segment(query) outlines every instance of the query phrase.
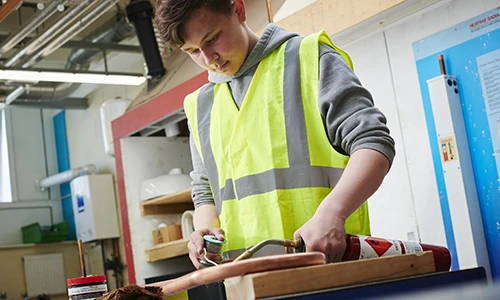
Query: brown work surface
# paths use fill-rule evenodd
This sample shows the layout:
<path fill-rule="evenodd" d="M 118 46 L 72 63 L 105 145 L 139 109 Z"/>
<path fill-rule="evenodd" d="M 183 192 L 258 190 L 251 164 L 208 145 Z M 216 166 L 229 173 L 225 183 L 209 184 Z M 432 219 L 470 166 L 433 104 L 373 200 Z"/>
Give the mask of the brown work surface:
<path fill-rule="evenodd" d="M 151 286 L 158 286 L 162 288 L 164 294 L 171 295 L 198 286 L 205 284 L 221 281 L 227 278 L 271 270 L 278 270 L 290 268 L 295 268 L 303 266 L 325 265 L 325 257 L 323 253 L 315 252 L 309 253 L 303 253 L 269 256 L 238 261 L 207 268 L 195 271 L 176 279 L 151 284 Z"/>
<path fill-rule="evenodd" d="M 283 270 L 272 271 L 252 274 L 226 279 L 225 283 L 227 299 L 252 299 L 290 294 L 351 285 L 418 275 L 435 272 L 433 253 L 429 251 L 424 253 L 385 257 L 380 258 L 345 262 Z"/>

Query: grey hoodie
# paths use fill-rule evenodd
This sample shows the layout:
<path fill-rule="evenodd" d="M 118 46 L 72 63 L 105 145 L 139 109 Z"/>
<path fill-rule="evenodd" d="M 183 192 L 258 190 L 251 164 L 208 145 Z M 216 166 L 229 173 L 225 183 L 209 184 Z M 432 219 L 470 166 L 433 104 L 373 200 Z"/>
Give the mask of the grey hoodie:
<path fill-rule="evenodd" d="M 320 44 L 320 58 L 319 107 L 325 125 L 325 129 L 332 145 L 339 153 L 350 155 L 360 149 L 373 149 L 379 151 L 387 157 L 391 164 L 395 154 L 394 141 L 390 136 L 385 117 L 378 109 L 374 107 L 371 95 L 361 84 L 359 80 L 340 55 L 328 45 Z M 228 83 L 237 106 L 241 107 L 244 96 L 260 61 L 283 43 L 298 34 L 291 33 L 271 23 L 266 28 L 259 40 L 237 73 L 231 77 L 225 76 L 217 73 L 209 72 L 209 81 L 215 83 Z M 191 174 L 193 190 L 192 194 L 195 207 L 205 204 L 215 204 L 209 183 L 207 173 L 191 136 L 190 142 L 193 164 L 193 170 Z"/>

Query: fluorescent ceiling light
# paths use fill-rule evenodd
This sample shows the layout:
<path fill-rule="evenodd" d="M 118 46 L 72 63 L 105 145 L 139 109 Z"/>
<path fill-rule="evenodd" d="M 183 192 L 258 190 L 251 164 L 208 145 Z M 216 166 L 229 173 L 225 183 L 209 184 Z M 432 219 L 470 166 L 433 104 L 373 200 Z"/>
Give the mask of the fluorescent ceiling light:
<path fill-rule="evenodd" d="M 27 81 L 37 81 L 60 82 L 86 83 L 101 84 L 126 85 L 140 85 L 145 82 L 146 78 L 144 76 L 136 75 L 114 74 L 86 73 L 72 73 L 68 72 L 46 71 L 15 70 L 14 70 L 0 70 L 0 80 L 8 80 L 24 82 Z"/>

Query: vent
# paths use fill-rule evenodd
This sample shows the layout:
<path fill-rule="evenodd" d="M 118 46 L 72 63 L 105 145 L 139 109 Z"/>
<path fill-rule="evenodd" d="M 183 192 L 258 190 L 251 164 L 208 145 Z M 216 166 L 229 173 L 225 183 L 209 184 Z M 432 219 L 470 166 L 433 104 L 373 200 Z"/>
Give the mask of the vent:
<path fill-rule="evenodd" d="M 29 297 L 35 297 L 41 294 L 55 295 L 62 294 L 66 294 L 66 280 L 64 270 L 63 253 L 55 253 L 53 254 L 37 255 L 27 256 L 23 256 L 27 293 Z"/>

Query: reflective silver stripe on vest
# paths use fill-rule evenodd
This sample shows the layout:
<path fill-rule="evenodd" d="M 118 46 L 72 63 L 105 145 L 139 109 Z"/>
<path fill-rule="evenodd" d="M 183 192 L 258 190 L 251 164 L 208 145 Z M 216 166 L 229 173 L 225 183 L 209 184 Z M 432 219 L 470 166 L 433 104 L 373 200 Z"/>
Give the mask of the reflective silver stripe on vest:
<path fill-rule="evenodd" d="M 197 100 L 197 110 L 198 128 L 201 152 L 203 156 L 203 162 L 208 176 L 218 213 L 220 214 L 220 210 L 222 206 L 221 193 L 219 190 L 219 180 L 217 167 L 211 146 L 210 139 L 210 117 L 214 99 L 214 90 L 215 84 L 211 83 L 202 87 Z"/>
<path fill-rule="evenodd" d="M 243 177 L 236 180 L 236 192 L 240 200 L 248 196 L 270 192 L 279 189 L 286 189 L 312 187 L 329 187 L 333 188 L 342 175 L 343 169 L 338 169 L 329 167 L 310 166 L 306 167 L 292 167 L 285 169 L 275 169 L 264 172 Z"/>
<path fill-rule="evenodd" d="M 213 84 L 201 90 L 198 99 L 198 126 L 205 167 L 207 171 L 219 214 L 223 201 L 237 198 L 240 200 L 250 196 L 269 192 L 279 189 L 286 189 L 312 187 L 322 187 L 333 188 L 343 174 L 343 169 L 330 167 L 310 166 L 310 158 L 301 90 L 299 50 L 302 37 L 297 37 L 289 40 L 286 45 L 285 51 L 284 80 L 283 89 L 286 136 L 288 149 L 289 169 L 275 169 L 239 178 L 235 181 L 236 189 L 234 187 L 232 179 L 227 179 L 223 188 L 219 189 L 217 168 L 210 143 L 210 117 L 214 99 Z"/>
<path fill-rule="evenodd" d="M 310 158 L 309 154 L 303 103 L 301 90 L 299 50 L 303 37 L 296 37 L 291 39 L 287 42 L 284 55 L 283 93 L 284 113 L 288 151 L 289 166 L 292 168 L 299 166 L 305 167 L 310 165 Z"/>

